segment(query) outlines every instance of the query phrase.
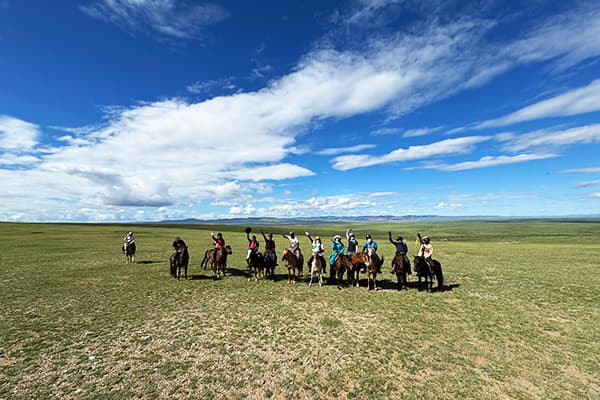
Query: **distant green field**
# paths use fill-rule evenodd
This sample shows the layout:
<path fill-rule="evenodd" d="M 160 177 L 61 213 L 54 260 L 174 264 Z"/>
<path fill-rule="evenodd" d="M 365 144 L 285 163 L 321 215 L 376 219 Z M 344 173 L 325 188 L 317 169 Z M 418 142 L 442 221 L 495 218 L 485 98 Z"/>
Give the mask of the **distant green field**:
<path fill-rule="evenodd" d="M 144 398 L 179 399 L 192 398 L 213 399 L 600 399 L 600 221 L 520 221 L 492 222 L 418 222 L 351 226 L 361 242 L 367 232 L 373 235 L 387 261 L 378 292 L 366 290 L 366 277 L 361 276 L 361 288 L 308 287 L 306 281 L 287 285 L 283 267 L 277 267 L 276 281 L 247 281 L 244 264 L 246 243 L 243 227 L 221 226 L 20 224 L 0 223 L 0 399 L 121 399 Z M 443 264 L 448 291 L 429 293 L 417 291 L 413 274 L 409 290 L 398 292 L 387 265 L 395 249 L 387 240 L 387 231 L 406 237 L 412 255 L 416 232 L 431 235 L 436 258 Z M 205 250 L 211 247 L 210 231 L 221 232 L 233 249 L 230 274 L 218 281 L 199 265 Z M 169 277 L 167 262 L 175 235 L 181 235 L 191 249 L 190 280 L 179 282 Z M 347 226 L 329 224 L 316 226 L 262 227 L 275 235 L 279 253 L 289 243 L 280 234 L 292 230 L 322 236 L 328 247 L 332 234 L 344 232 Z M 135 231 L 138 248 L 136 263 L 127 265 L 119 247 L 127 230 Z M 309 239 L 300 234 L 303 251 L 309 254 Z"/>

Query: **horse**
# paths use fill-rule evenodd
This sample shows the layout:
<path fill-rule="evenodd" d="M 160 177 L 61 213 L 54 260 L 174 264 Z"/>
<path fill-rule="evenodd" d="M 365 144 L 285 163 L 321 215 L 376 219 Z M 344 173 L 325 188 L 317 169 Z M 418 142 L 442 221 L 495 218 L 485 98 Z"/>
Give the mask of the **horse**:
<path fill-rule="evenodd" d="M 368 248 L 366 253 L 363 252 L 359 253 L 358 252 L 353 254 L 352 259 L 353 268 L 359 270 L 366 269 L 368 282 L 368 289 L 371 290 L 371 281 L 373 281 L 373 288 L 378 291 L 376 284 L 376 278 L 378 270 L 385 260 L 382 256 L 379 260 L 379 262 L 375 262 L 375 256 L 374 249 Z"/>
<path fill-rule="evenodd" d="M 344 272 L 348 271 L 349 280 L 351 285 L 354 286 L 354 285 L 358 286 L 358 279 L 354 279 L 354 272 L 351 257 L 347 255 L 343 254 L 338 254 L 334 261 L 332 268 L 336 271 L 337 279 L 337 288 L 341 289 L 343 278 Z M 353 274 L 351 279 L 350 274 Z"/>
<path fill-rule="evenodd" d="M 179 248 L 171 255 L 170 260 L 170 270 L 171 276 L 180 280 L 181 273 L 181 269 L 184 268 L 184 276 L 187 280 L 187 272 L 189 261 L 189 254 L 186 246 L 185 248 Z"/>
<path fill-rule="evenodd" d="M 202 267 L 206 270 L 210 262 L 211 269 L 213 268 L 214 260 L 213 254 L 214 249 L 212 247 L 211 249 L 207 249 L 204 254 L 204 258 L 202 259 L 201 266 Z"/>
<path fill-rule="evenodd" d="M 254 274 L 255 280 L 258 280 L 258 276 L 260 275 L 264 278 L 265 276 L 264 271 L 263 256 L 260 252 L 251 251 L 248 259 L 247 259 L 249 274 L 251 274 L 253 270 Z"/>
<path fill-rule="evenodd" d="M 135 258 L 136 246 L 135 241 L 134 243 L 130 243 L 123 246 L 123 252 L 126 256 L 126 263 L 135 262 Z"/>
<path fill-rule="evenodd" d="M 295 283 L 296 279 L 296 269 L 298 272 L 298 277 L 302 277 L 303 260 L 298 257 L 293 251 L 288 248 L 284 248 L 281 258 L 285 265 L 287 269 L 288 275 L 288 283 Z"/>
<path fill-rule="evenodd" d="M 426 291 L 432 291 L 433 283 L 434 276 L 438 283 L 437 290 L 441 290 L 443 287 L 444 278 L 441 264 L 436 260 L 431 259 L 431 269 L 425 260 L 423 256 L 414 256 L 414 263 L 415 271 L 419 279 L 419 290 L 422 290 L 422 277 L 425 281 L 425 287 Z"/>
<path fill-rule="evenodd" d="M 232 250 L 230 245 L 226 245 L 224 249 L 219 247 L 214 254 L 214 261 L 212 265 L 213 275 L 216 275 L 217 277 L 224 276 L 225 272 L 225 268 L 227 267 L 227 256 L 232 254 Z"/>
<path fill-rule="evenodd" d="M 392 262 L 392 272 L 396 274 L 397 278 L 397 290 L 401 290 L 403 286 L 408 290 L 407 283 L 407 274 L 410 270 L 410 264 L 408 260 L 405 255 L 401 254 L 396 254 Z"/>
<path fill-rule="evenodd" d="M 309 286 L 311 286 L 315 275 L 318 277 L 319 286 L 322 286 L 323 281 L 322 277 L 323 263 L 323 259 L 319 255 L 319 249 L 314 248 L 312 252 L 312 261 L 310 267 L 311 278 L 310 279 Z"/>
<path fill-rule="evenodd" d="M 263 264 L 266 271 L 266 276 L 268 276 L 272 278 L 274 277 L 274 271 L 277 264 L 277 256 L 274 250 L 270 249 L 267 249 L 263 255 Z"/>

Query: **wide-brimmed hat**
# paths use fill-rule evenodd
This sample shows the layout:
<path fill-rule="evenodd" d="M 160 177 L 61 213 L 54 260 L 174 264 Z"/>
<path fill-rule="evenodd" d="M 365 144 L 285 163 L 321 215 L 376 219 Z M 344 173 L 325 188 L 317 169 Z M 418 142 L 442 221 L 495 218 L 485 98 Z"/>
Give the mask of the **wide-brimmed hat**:
<path fill-rule="evenodd" d="M 334 235 L 332 239 L 334 241 L 337 239 L 341 240 L 342 239 L 340 235 Z"/>
<path fill-rule="evenodd" d="M 429 236 L 425 236 L 421 238 L 424 240 L 430 240 L 430 237 Z"/>

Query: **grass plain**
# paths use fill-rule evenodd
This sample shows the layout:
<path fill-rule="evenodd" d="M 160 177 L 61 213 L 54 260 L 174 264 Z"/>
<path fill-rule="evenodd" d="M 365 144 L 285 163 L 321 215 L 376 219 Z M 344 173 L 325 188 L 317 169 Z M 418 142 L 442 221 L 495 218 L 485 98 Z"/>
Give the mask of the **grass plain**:
<path fill-rule="evenodd" d="M 0 224 L 0 399 L 130 399 L 134 398 L 207 399 L 600 399 L 600 275 L 600 221 L 511 221 L 423 222 L 352 225 L 360 240 L 370 231 L 387 261 L 378 292 L 366 290 L 366 278 L 361 275 L 361 288 L 308 287 L 305 281 L 287 285 L 282 265 L 276 268 L 276 281 L 248 281 L 244 272 L 246 241 L 242 226 L 152 225 Z M 432 236 L 435 255 L 444 267 L 447 290 L 430 293 L 417 291 L 411 275 L 411 289 L 400 292 L 393 290 L 395 284 L 388 267 L 394 248 L 387 240 L 387 231 L 405 236 L 412 256 L 416 250 L 413 240 L 417 232 Z M 205 250 L 211 247 L 210 232 L 220 231 L 233 249 L 230 274 L 217 281 L 199 265 Z M 167 261 L 175 235 L 180 235 L 190 247 L 191 262 L 188 280 L 177 281 L 169 277 Z M 288 227 L 263 227 L 265 232 L 274 232 L 279 254 L 288 243 L 280 234 L 292 230 L 323 236 L 327 245 L 332 234 L 345 232 L 346 225 L 325 224 Z M 119 249 L 127 230 L 135 231 L 138 248 L 136 263 L 128 265 Z M 309 241 L 301 234 L 302 251 L 308 255 Z"/>

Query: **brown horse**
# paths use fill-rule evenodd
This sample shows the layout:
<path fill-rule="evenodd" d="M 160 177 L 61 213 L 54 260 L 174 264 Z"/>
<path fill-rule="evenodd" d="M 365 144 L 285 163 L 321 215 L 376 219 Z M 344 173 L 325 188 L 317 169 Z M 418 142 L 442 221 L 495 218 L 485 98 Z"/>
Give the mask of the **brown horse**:
<path fill-rule="evenodd" d="M 344 254 L 339 254 L 335 260 L 332 268 L 336 271 L 337 279 L 337 288 L 341 289 L 342 286 L 343 276 L 346 271 L 348 271 L 349 282 L 353 287 L 354 285 L 358 286 L 358 279 L 354 278 L 355 274 L 354 273 L 352 262 L 350 257 Z M 358 273 L 358 269 L 356 272 Z"/>
<path fill-rule="evenodd" d="M 281 258 L 284 264 L 287 269 L 288 275 L 288 283 L 295 283 L 296 279 L 296 271 L 298 271 L 298 277 L 302 277 L 303 260 L 299 259 L 294 252 L 288 248 L 284 248 Z"/>
<path fill-rule="evenodd" d="M 443 290 L 444 286 L 444 280 L 442 268 L 441 264 L 436 260 L 431 259 L 431 265 L 428 265 L 424 257 L 420 256 L 414 256 L 414 268 L 419 280 L 419 290 L 422 290 L 422 286 L 421 282 L 423 277 L 425 283 L 425 291 L 432 291 L 433 282 L 434 276 L 438 283 L 437 290 Z"/>
<path fill-rule="evenodd" d="M 123 252 L 126 256 L 126 263 L 131 263 L 135 262 L 136 243 L 131 243 L 123 246 Z"/>
<path fill-rule="evenodd" d="M 407 274 L 410 270 L 410 264 L 408 260 L 405 255 L 396 254 L 392 262 L 392 272 L 396 274 L 397 278 L 397 290 L 401 290 L 404 285 L 404 289 L 408 289 L 407 284 Z"/>
<path fill-rule="evenodd" d="M 204 254 L 204 257 L 201 263 L 201 267 L 202 267 L 206 270 L 210 262 L 211 269 L 213 269 L 214 265 L 214 259 L 213 255 L 214 253 L 214 249 L 212 248 L 207 250 L 206 250 Z"/>
<path fill-rule="evenodd" d="M 227 257 L 232 254 L 231 246 L 227 245 L 223 248 L 218 248 L 214 254 L 214 262 L 212 266 L 213 274 L 217 276 L 217 277 L 224 276 L 225 272 L 225 268 L 227 267 Z"/>
<path fill-rule="evenodd" d="M 373 281 L 373 288 L 378 291 L 376 284 L 376 279 L 379 267 L 383 264 L 385 258 L 381 257 L 377 263 L 374 255 L 374 249 L 368 248 L 366 253 L 354 253 L 352 257 L 352 263 L 354 268 L 360 270 L 364 268 L 366 270 L 367 276 L 368 289 L 371 290 L 371 281 Z"/>

